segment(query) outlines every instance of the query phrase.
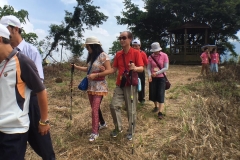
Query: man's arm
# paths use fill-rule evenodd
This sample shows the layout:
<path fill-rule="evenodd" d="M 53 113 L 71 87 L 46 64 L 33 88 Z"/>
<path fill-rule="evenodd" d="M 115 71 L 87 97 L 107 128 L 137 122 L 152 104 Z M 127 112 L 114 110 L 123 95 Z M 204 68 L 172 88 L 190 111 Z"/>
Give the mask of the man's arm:
<path fill-rule="evenodd" d="M 39 125 L 38 129 L 39 127 L 39 133 L 42 135 L 46 135 L 48 132 L 50 128 L 49 124 L 44 125 L 40 122 L 46 122 L 48 119 L 48 105 L 47 94 L 46 90 L 43 90 L 43 91 L 36 93 L 38 100 L 38 104 L 40 109 L 40 113 L 41 119 L 38 121 L 40 121 Z"/>

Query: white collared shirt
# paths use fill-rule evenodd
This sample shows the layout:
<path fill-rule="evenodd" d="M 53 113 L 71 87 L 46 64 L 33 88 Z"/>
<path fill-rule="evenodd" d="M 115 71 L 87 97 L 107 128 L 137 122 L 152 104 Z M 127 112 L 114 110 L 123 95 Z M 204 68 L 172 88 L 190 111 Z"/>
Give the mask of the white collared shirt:
<path fill-rule="evenodd" d="M 27 42 L 23 39 L 17 47 L 17 48 L 21 50 L 20 51 L 28 57 L 33 61 L 34 61 L 35 64 L 37 68 L 39 75 L 42 80 L 44 80 L 44 77 L 42 63 L 42 58 L 37 48 L 31 44 Z"/>

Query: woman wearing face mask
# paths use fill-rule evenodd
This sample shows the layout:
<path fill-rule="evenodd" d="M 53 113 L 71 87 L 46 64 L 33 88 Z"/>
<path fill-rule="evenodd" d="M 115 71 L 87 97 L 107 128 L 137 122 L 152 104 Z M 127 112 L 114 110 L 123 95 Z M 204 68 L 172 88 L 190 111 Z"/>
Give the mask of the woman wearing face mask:
<path fill-rule="evenodd" d="M 105 80 L 105 76 L 111 73 L 111 69 L 109 56 L 102 49 L 100 41 L 95 37 L 90 37 L 86 39 L 85 46 L 88 51 L 88 55 L 87 60 L 88 67 L 86 67 L 78 66 L 74 64 L 74 67 L 79 70 L 87 72 L 89 68 L 90 70 L 88 77 L 88 87 L 87 91 L 90 103 L 92 110 L 92 132 L 90 136 L 89 141 L 91 142 L 97 139 L 99 135 L 98 130 L 101 129 L 106 128 L 107 126 L 103 118 L 102 113 L 100 109 L 100 106 L 103 96 L 107 95 L 108 89 L 107 85 L 107 81 Z"/>

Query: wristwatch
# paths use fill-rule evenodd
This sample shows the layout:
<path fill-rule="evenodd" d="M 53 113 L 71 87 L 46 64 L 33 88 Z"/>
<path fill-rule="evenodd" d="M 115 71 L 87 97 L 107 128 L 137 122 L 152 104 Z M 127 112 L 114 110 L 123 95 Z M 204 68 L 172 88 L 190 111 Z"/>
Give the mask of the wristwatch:
<path fill-rule="evenodd" d="M 39 123 L 41 125 L 49 125 L 50 124 L 49 120 L 43 121 L 40 120 Z"/>

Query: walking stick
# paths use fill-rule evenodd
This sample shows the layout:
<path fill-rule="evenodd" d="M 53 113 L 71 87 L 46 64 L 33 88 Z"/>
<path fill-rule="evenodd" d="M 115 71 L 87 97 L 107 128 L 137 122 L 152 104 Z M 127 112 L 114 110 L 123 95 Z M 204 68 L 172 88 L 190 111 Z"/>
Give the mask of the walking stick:
<path fill-rule="evenodd" d="M 134 135 L 133 131 L 134 127 L 133 124 L 134 126 L 133 121 L 133 92 L 132 77 L 132 70 L 130 70 L 129 73 L 130 77 L 131 89 L 131 100 L 132 114 L 131 125 L 132 123 L 132 134 L 131 132 L 132 136 L 132 155 L 134 152 L 134 146 L 133 139 L 134 141 L 133 137 L 133 133 Z M 132 63 L 131 59 L 130 61 L 130 65 Z"/>
<path fill-rule="evenodd" d="M 71 87 L 71 90 L 70 88 L 71 92 L 71 107 L 70 116 L 70 120 L 72 120 L 72 98 L 73 84 L 73 79 L 74 67 L 74 63 L 70 63 L 72 64 L 71 69 L 71 85 L 70 83 Z"/>

